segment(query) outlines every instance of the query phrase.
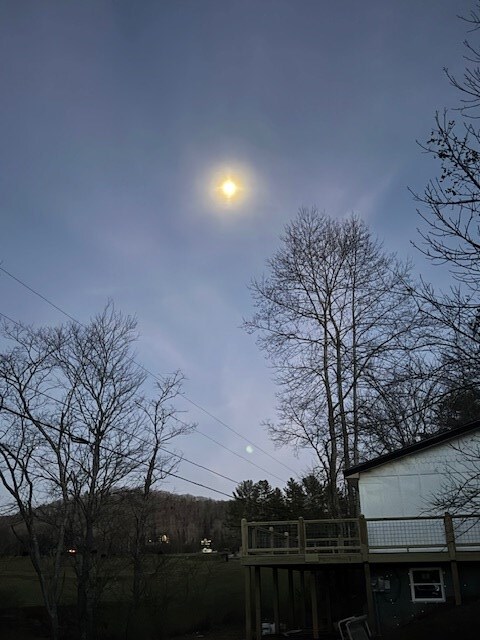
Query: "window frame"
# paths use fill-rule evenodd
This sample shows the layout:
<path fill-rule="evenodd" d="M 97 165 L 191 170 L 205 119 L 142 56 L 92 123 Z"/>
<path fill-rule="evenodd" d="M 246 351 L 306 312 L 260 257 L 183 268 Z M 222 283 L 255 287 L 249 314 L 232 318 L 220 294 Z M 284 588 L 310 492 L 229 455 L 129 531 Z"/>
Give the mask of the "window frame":
<path fill-rule="evenodd" d="M 446 602 L 445 586 L 444 577 L 444 573 L 441 567 L 415 567 L 409 569 L 409 578 L 411 597 L 411 602 L 424 603 L 429 603 L 427 602 L 435 603 Z M 425 598 L 417 597 L 415 593 L 415 587 L 422 586 L 428 586 L 426 585 L 435 586 L 440 586 L 441 594 L 440 598 Z M 439 581 L 419 582 L 414 580 L 414 572 L 418 571 L 428 571 L 430 572 L 437 571 L 439 576 Z"/>

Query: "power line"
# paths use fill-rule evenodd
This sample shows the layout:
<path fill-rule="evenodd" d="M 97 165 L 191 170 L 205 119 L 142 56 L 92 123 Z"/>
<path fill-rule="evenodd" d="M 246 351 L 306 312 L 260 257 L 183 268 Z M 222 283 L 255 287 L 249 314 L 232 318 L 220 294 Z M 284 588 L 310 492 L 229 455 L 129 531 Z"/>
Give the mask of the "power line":
<path fill-rule="evenodd" d="M 235 480 L 214 470 L 195 462 L 188 459 L 181 454 L 177 454 L 167 449 L 162 447 L 162 451 L 167 453 L 180 459 L 180 461 L 184 461 L 199 468 L 203 469 L 210 472 L 237 485 L 240 483 L 238 480 Z"/>
<path fill-rule="evenodd" d="M 273 477 L 285 484 L 286 484 L 286 481 L 278 476 L 257 464 L 247 458 L 224 445 L 216 440 L 212 437 L 208 435 L 201 431 L 197 427 L 196 432 L 197 432 L 217 445 L 250 464 L 251 465 Z"/>
<path fill-rule="evenodd" d="M 192 465 L 207 471 L 231 482 L 235 484 L 239 484 L 239 481 L 231 478 L 206 466 L 193 461 L 184 457 L 183 454 L 178 454 L 163 447 L 161 447 L 161 451 L 178 458 L 180 461 L 184 461 Z M 150 443 L 136 434 L 129 434 L 123 429 L 119 429 L 117 426 L 117 431 L 134 438 L 139 442 L 143 444 L 149 445 Z M 38 389 L 37 393 L 59 404 L 63 404 L 61 400 L 50 395 Z M 90 444 L 85 439 L 79 438 L 73 434 L 68 433 L 72 440 L 78 443 L 85 444 Z M 219 492 L 218 490 L 178 476 L 178 478 L 199 486 L 203 486 L 213 491 Z M 43 425 L 56 431 L 61 432 L 61 428 L 37 420 L 38 423 Z M 0 316 L 6 318 L 10 321 L 18 326 L 20 326 L 18 322 L 9 317 L 1 311 Z M 162 469 L 162 473 L 167 473 L 166 471 Z M 168 475 L 174 475 L 171 471 Z M 181 423 L 187 425 L 182 420 Z M 221 491 L 224 495 L 228 495 L 222 492 Z"/>
<path fill-rule="evenodd" d="M 279 480 L 287 485 L 287 481 L 268 470 L 245 457 L 221 443 L 202 431 L 196 427 L 195 432 L 213 442 L 218 446 L 251 465 L 270 476 Z M 215 470 L 211 469 L 177 454 L 170 452 L 173 455 L 180 457 L 188 463 L 206 470 L 216 475 L 239 485 L 239 481 L 224 475 Z M 38 391 L 38 393 L 55 402 L 62 403 L 59 399 L 53 397 L 42 391 Z M 183 426 L 188 427 L 187 423 L 176 416 L 172 414 L 171 418 Z M 21 324 L 0 311 L 0 315 L 9 320 L 18 326 L 21 326 Z M 135 435 L 134 437 L 141 442 L 148 444 L 147 440 L 142 440 L 139 436 Z"/>
<path fill-rule="evenodd" d="M 263 467 L 250 460 L 244 456 L 222 444 L 207 434 L 203 432 L 197 427 L 194 431 L 213 442 L 218 446 L 222 448 L 272 477 L 280 481 L 284 484 L 288 484 L 285 480 Z M 238 485 L 240 482 L 210 468 L 188 459 L 179 454 L 173 452 L 169 452 L 162 447 L 162 450 L 182 459 L 188 463 L 208 471 L 213 474 L 223 478 Z M 61 404 L 61 400 L 50 395 L 38 389 L 37 393 L 57 403 Z M 150 443 L 139 436 L 135 434 L 127 434 L 123 429 L 118 429 L 120 432 L 135 438 L 140 442 L 147 445 Z M 171 419 L 186 427 L 190 426 L 186 422 L 174 415 L 170 415 Z M 4 317 L 18 326 L 22 326 L 19 322 L 11 318 L 2 312 L 0 312 L 0 316 Z"/>
<path fill-rule="evenodd" d="M 403 416 L 401 420 L 397 421 L 397 424 L 402 424 L 426 410 L 433 408 L 452 392 L 464 390 L 464 385 L 457 387 L 453 387 L 440 394 L 440 396 L 432 400 L 422 407 L 418 408 Z M 251 465 L 286 484 L 288 483 L 283 479 L 226 446 L 196 427 L 195 432 L 210 440 L 218 446 L 222 448 Z M 179 459 L 196 466 L 236 484 L 240 484 L 240 482 L 222 474 L 210 468 L 185 458 L 183 455 L 177 454 L 162 447 L 162 451 L 179 458 Z M 19 327 L 22 324 L 1 311 L 0 315 Z M 38 394 L 58 403 L 62 403 L 59 399 L 51 396 L 39 390 Z M 132 437 L 145 444 L 149 444 L 148 441 L 141 438 L 134 433 Z M 186 422 L 175 416 L 171 416 L 171 418 L 183 425 L 188 426 Z M 44 425 L 48 427 L 59 430 L 52 425 Z M 125 430 L 118 430 L 126 435 Z M 140 366 L 138 363 L 134 363 Z"/>
<path fill-rule="evenodd" d="M 67 431 L 62 431 L 62 429 L 56 426 L 37 419 L 34 422 L 59 433 L 64 433 L 70 437 L 72 441 L 82 445 L 91 446 L 94 444 L 85 438 L 76 436 Z M 177 478 L 194 485 L 202 487 L 214 492 L 230 498 L 233 496 L 222 491 L 190 479 L 184 477 L 167 470 L 161 469 L 160 473 Z M 147 464 L 147 461 L 139 459 L 112 448 L 106 446 L 105 444 L 99 443 L 99 447 L 114 454 L 137 463 L 139 465 Z M 116 429 L 120 432 L 135 438 L 141 442 L 148 444 L 148 442 L 140 438 L 134 434 L 129 434 L 124 430 Z M 61 401 L 52 397 L 48 396 L 51 400 L 61 403 Z M 203 468 L 209 471 L 213 471 L 204 466 Z M 39 392 L 42 395 L 46 396 L 47 394 Z"/>
<path fill-rule="evenodd" d="M 298 475 L 296 471 L 273 456 L 265 450 L 258 445 L 254 443 L 232 427 L 200 405 L 186 396 L 185 394 L 181 394 L 184 399 L 220 424 L 246 442 L 255 446 L 256 449 L 260 451 L 273 460 L 284 467 L 288 470 L 292 471 L 296 475 Z"/>
<path fill-rule="evenodd" d="M 64 315 L 77 324 L 84 326 L 80 322 L 58 306 L 48 299 L 43 295 L 37 291 L 8 271 L 4 267 L 0 266 L 0 270 L 2 271 L 11 278 L 37 296 Z"/>
<path fill-rule="evenodd" d="M 179 394 L 189 403 L 194 406 L 213 419 L 218 423 L 248 443 L 254 446 L 259 451 L 266 455 L 274 461 L 298 476 L 295 470 L 273 456 L 254 442 L 243 435 L 225 422 L 191 399 L 187 397 L 184 393 Z M 32 287 L 0 265 L 0 270 L 22 286 L 61 313 L 76 324 L 85 328 L 85 325 Z M 164 381 L 163 377 L 155 374 L 132 358 L 129 359 L 146 373 L 156 380 L 160 382 Z"/>

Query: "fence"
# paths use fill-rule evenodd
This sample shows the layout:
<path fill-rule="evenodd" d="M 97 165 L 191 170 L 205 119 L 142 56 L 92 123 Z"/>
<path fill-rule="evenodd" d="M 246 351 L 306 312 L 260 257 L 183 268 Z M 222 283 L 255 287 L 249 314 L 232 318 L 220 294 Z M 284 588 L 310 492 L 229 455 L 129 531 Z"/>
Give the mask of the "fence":
<path fill-rule="evenodd" d="M 253 555 L 305 554 L 314 553 L 321 555 L 363 555 L 371 553 L 436 552 L 447 552 L 451 555 L 464 551 L 480 551 L 480 515 L 452 515 L 446 514 L 440 517 L 363 518 L 308 520 L 265 522 L 250 522 L 242 521 L 242 552 L 244 556 Z"/>

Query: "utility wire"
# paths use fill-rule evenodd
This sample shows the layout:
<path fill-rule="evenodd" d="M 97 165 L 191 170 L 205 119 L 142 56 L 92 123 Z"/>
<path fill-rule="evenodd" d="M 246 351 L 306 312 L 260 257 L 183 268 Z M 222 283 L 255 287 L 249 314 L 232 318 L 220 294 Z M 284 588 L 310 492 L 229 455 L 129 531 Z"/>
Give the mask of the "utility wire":
<path fill-rule="evenodd" d="M 74 443 L 91 446 L 94 444 L 85 438 L 76 436 L 54 425 L 52 425 L 40 420 L 36 420 L 37 423 L 47 428 L 60 433 L 64 433 L 70 437 Z M 202 487 L 214 492 L 230 498 L 233 496 L 222 491 L 190 479 L 184 477 L 161 468 L 161 474 L 163 474 L 177 478 L 194 485 Z M 142 465 L 146 464 L 146 461 L 135 458 L 131 455 L 127 454 L 107 446 L 105 444 L 99 443 L 99 447 L 114 454 L 137 463 L 138 465 Z M 129 434 L 123 430 L 118 431 L 136 438 L 142 442 L 149 443 L 134 434 Z M 60 403 L 62 401 L 46 396 L 53 400 Z M 202 467 L 206 470 L 213 471 L 204 467 Z M 41 395 L 47 395 L 41 392 Z"/>
<path fill-rule="evenodd" d="M 81 322 L 80 322 L 55 304 L 43 295 L 37 291 L 8 271 L 4 267 L 0 266 L 0 270 L 3 272 L 15 281 L 43 300 L 48 304 L 54 308 L 67 317 L 75 323 L 83 326 Z"/>
<path fill-rule="evenodd" d="M 181 454 L 176 453 L 161 446 L 161 451 L 178 458 L 180 461 L 184 461 L 192 465 L 200 468 L 238 485 L 239 481 L 229 477 L 206 466 L 186 458 Z M 125 429 L 116 428 L 119 432 L 134 438 L 139 442 L 143 444 L 149 445 L 150 443 L 136 434 L 130 434 L 125 431 Z M 38 394 L 49 399 L 59 404 L 63 404 L 61 400 L 50 395 L 40 390 L 36 390 Z M 82 444 L 89 444 L 87 440 L 78 437 L 73 434 L 68 433 L 74 442 Z M 61 428 L 36 420 L 41 424 L 56 431 L 61 432 Z M 178 476 L 181 479 L 191 483 L 196 484 L 217 492 L 218 490 Z M 0 316 L 6 318 L 10 321 L 18 326 L 21 324 L 1 312 L 0 311 Z M 167 473 L 166 471 L 162 469 L 162 473 Z M 168 475 L 174 475 L 170 471 Z M 186 425 L 183 421 L 179 421 L 183 424 Z M 171 417 L 176 419 L 175 415 Z"/>
<path fill-rule="evenodd" d="M 222 420 L 197 403 L 186 396 L 184 393 L 179 394 L 188 402 L 216 421 L 221 425 L 242 439 L 255 447 L 259 451 L 266 455 L 274 461 L 298 476 L 295 470 L 273 456 L 261 447 L 249 439 Z M 76 324 L 85 328 L 84 324 L 75 318 L 32 287 L 0 265 L 0 270 L 19 284 L 61 313 Z M 132 358 L 130 358 L 140 369 L 158 381 L 164 381 L 162 377 L 155 374 L 139 363 Z"/>
<path fill-rule="evenodd" d="M 251 465 L 286 484 L 288 483 L 283 479 L 245 457 L 224 445 L 196 427 L 195 432 L 210 440 L 218 446 L 222 448 Z M 439 398 L 434 399 L 425 406 L 412 411 L 403 417 L 397 424 L 401 424 L 405 423 L 411 418 L 421 413 L 427 409 L 430 409 L 440 403 L 449 393 L 462 390 L 464 386 L 453 388 L 441 394 Z M 22 326 L 19 322 L 14 320 L 4 313 L 0 311 L 0 315 L 18 326 Z M 156 379 L 160 381 L 155 374 L 151 373 L 140 364 L 134 361 L 136 365 L 140 367 Z M 220 477 L 226 477 L 221 474 L 206 467 L 202 467 Z M 175 416 L 171 418 L 186 426 L 188 424 Z M 46 299 L 26 285 L 25 286 L 43 299 Z M 58 400 L 46 394 L 39 392 L 39 393 L 48 397 L 53 400 Z M 202 466 L 198 464 L 183 458 L 186 461 L 197 466 Z M 4 268 L 0 266 L 0 271 L 3 271 L 10 275 Z M 79 321 L 73 319 L 74 322 L 83 326 Z M 60 309 L 58 309 L 68 317 L 71 317 Z M 229 478 L 225 478 L 233 482 L 239 483 Z M 13 278 L 23 284 L 19 279 Z M 56 308 L 56 305 L 52 305 Z M 247 442 L 253 443 L 247 440 Z"/>
<path fill-rule="evenodd" d="M 252 461 L 247 458 L 224 445 L 216 440 L 212 437 L 206 434 L 197 428 L 195 431 L 202 435 L 204 437 L 212 441 L 217 445 L 250 464 L 251 465 L 273 477 L 285 484 L 288 483 L 283 479 L 273 473 L 258 465 Z"/>
<path fill-rule="evenodd" d="M 218 446 L 222 448 L 272 477 L 280 480 L 283 484 L 287 484 L 286 481 L 265 468 L 259 465 L 242 455 L 219 442 L 207 434 L 203 432 L 197 427 L 194 432 L 199 434 L 215 443 Z M 213 474 L 223 478 L 238 485 L 239 481 L 233 479 L 210 468 L 188 459 L 179 454 L 168 451 L 162 447 L 162 450 L 168 453 L 184 460 L 188 463 L 208 471 Z M 37 393 L 61 405 L 62 401 L 38 389 Z M 151 444 L 137 435 L 127 434 L 124 430 L 118 429 L 120 432 L 135 438 L 140 442 L 144 444 Z M 189 427 L 187 423 L 176 416 L 172 414 L 171 419 L 184 426 Z M 0 312 L 0 316 L 5 318 L 18 326 L 22 325 L 2 312 Z"/>
<path fill-rule="evenodd" d="M 255 448 L 270 458 L 290 471 L 291 471 L 297 476 L 297 472 L 292 468 L 280 461 L 258 445 L 254 443 L 242 434 L 229 425 L 206 409 L 194 401 L 189 398 L 184 394 L 181 394 L 184 399 L 192 405 L 199 409 L 205 414 L 242 439 L 246 442 L 255 446 Z"/>
<path fill-rule="evenodd" d="M 168 454 L 178 458 L 183 461 L 214 474 L 237 485 L 241 483 L 240 482 L 209 468 L 198 463 L 188 459 L 181 454 L 178 454 L 163 447 L 161 450 Z"/>

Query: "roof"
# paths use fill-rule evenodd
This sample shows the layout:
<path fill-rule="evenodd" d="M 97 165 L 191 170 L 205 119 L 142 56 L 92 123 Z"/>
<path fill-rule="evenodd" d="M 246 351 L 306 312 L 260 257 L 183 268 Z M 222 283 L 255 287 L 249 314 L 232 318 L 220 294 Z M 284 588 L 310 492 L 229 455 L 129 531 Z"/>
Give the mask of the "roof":
<path fill-rule="evenodd" d="M 345 478 L 348 479 L 361 472 L 366 471 L 384 464 L 411 454 L 437 445 L 467 433 L 480 429 L 480 420 L 477 420 L 448 430 L 444 430 L 422 440 L 383 455 L 368 461 L 355 465 L 344 471 Z"/>

